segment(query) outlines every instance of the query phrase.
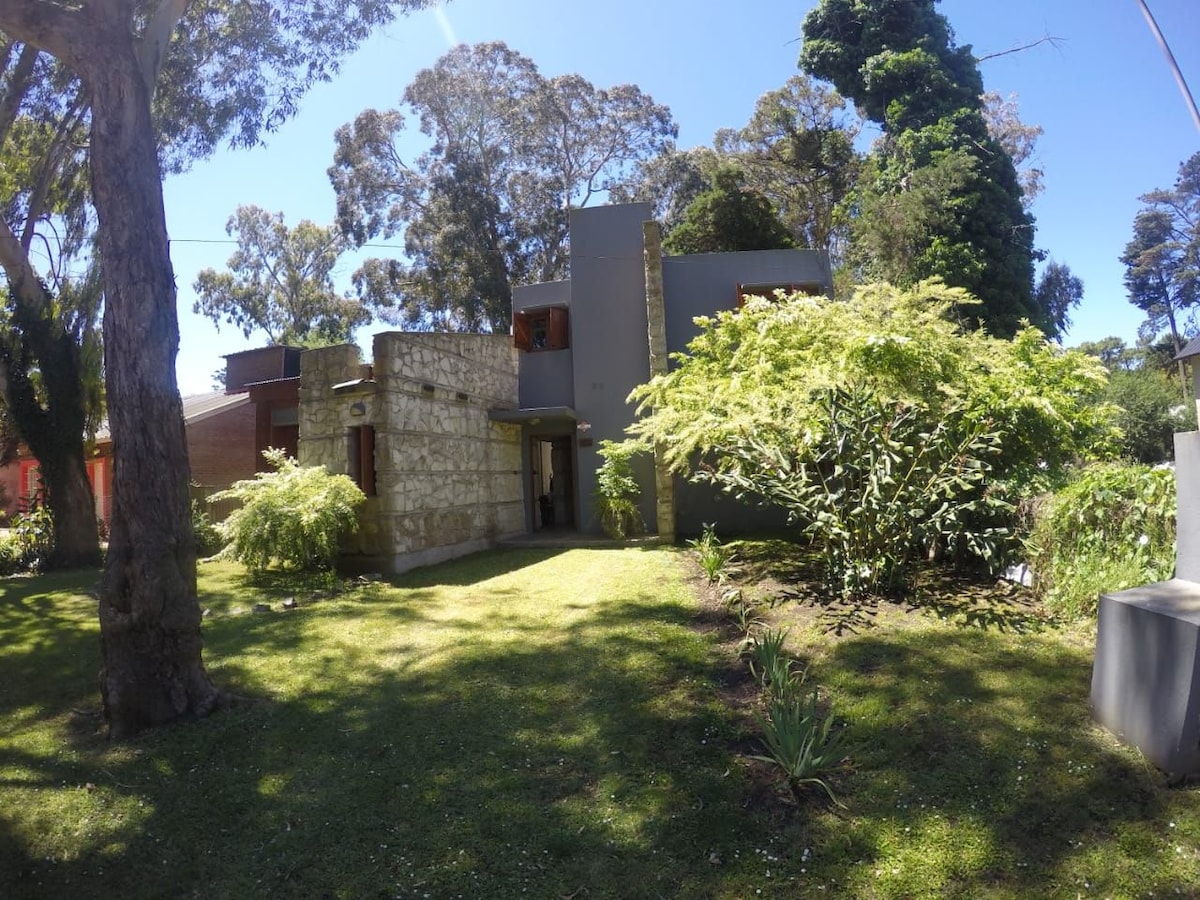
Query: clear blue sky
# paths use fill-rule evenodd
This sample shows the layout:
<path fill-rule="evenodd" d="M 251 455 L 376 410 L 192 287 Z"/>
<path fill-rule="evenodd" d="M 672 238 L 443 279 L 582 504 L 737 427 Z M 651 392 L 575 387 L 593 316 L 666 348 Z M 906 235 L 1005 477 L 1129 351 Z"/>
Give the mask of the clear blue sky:
<path fill-rule="evenodd" d="M 306 217 L 322 224 L 333 221 L 335 203 L 326 172 L 332 160 L 334 130 L 366 108 L 392 108 L 416 72 L 431 65 L 454 43 L 499 40 L 534 60 L 545 76 L 576 72 L 601 87 L 631 82 L 670 107 L 680 128 L 680 147 L 709 144 L 717 128 L 743 126 L 760 94 L 779 87 L 796 72 L 801 19 L 813 3 L 752 0 L 711 6 L 690 0 L 612 0 L 590 6 L 551 0 L 458 0 L 398 21 L 345 63 L 341 76 L 307 95 L 299 115 L 253 151 L 224 151 L 165 183 L 167 212 L 177 284 L 182 337 L 178 371 L 183 394 L 207 391 L 223 355 L 259 345 L 228 325 L 219 329 L 192 312 L 194 278 L 206 266 L 221 269 L 234 248 L 225 242 L 224 224 L 238 204 L 254 204 L 283 214 L 290 225 Z M 1044 127 L 1036 162 L 1045 172 L 1045 191 L 1036 203 L 1037 245 L 1084 279 L 1085 293 L 1066 344 L 1116 335 L 1133 342 L 1142 315 L 1126 300 L 1118 258 L 1129 238 L 1140 193 L 1172 184 L 1179 164 L 1200 148 L 1200 136 L 1135 0 L 944 0 L 939 7 L 954 27 L 959 44 L 971 44 L 978 57 L 1051 35 L 1061 41 L 983 63 L 985 89 L 1019 94 L 1022 120 Z M 1200 4 L 1195 0 L 1148 0 L 1195 94 L 1200 94 Z M 339 281 L 345 289 L 358 259 L 347 255 L 339 268 Z M 407 134 L 409 157 L 424 148 L 415 126 Z"/>

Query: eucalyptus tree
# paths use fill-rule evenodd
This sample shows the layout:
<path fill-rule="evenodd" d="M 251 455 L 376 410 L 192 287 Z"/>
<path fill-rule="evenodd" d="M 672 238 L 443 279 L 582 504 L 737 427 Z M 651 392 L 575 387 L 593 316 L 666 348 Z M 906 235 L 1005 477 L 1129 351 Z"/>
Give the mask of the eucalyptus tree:
<path fill-rule="evenodd" d="M 371 321 L 371 314 L 360 301 L 339 295 L 333 285 L 333 271 L 347 244 L 339 229 L 333 226 L 320 226 L 306 219 L 291 228 L 284 223 L 282 213 L 272 213 L 253 205 L 242 205 L 227 222 L 226 233 L 236 237 L 237 249 L 227 262 L 227 271 L 201 270 L 193 286 L 198 298 L 193 308 L 219 325 L 223 321 L 240 329 L 246 337 L 261 331 L 272 344 L 314 346 L 351 341 L 354 329 Z"/>
<path fill-rule="evenodd" d="M 110 427 L 116 455 L 110 545 L 98 591 L 102 654 L 101 693 L 111 734 L 119 736 L 182 717 L 208 714 L 220 697 L 203 667 L 195 571 L 196 552 L 191 528 L 185 435 L 175 372 L 179 334 L 161 183 L 162 169 L 181 168 L 225 139 L 246 146 L 293 114 L 306 87 L 335 73 L 339 59 L 395 13 L 423 5 L 422 0 L 336 0 L 332 2 L 272 2 L 253 6 L 221 0 L 80 0 L 68 6 L 51 0 L 8 0 L 0 6 L 0 28 L 9 54 L 34 48 L 54 57 L 70 75 L 59 94 L 78 93 L 86 109 L 90 198 L 97 220 L 97 253 L 102 265 L 105 374 Z"/>
<path fill-rule="evenodd" d="M 632 84 L 599 89 L 577 74 L 543 77 L 534 62 L 500 42 L 456 47 L 414 78 L 401 97 L 409 111 L 368 109 L 337 131 L 334 163 L 329 172 L 337 197 L 339 223 L 360 246 L 373 237 L 403 234 L 407 264 L 394 260 L 369 260 L 355 277 L 360 293 L 374 303 L 394 308 L 391 317 L 408 326 L 463 331 L 504 331 L 510 326 L 512 285 L 566 277 L 569 210 L 587 204 L 626 180 L 635 165 L 666 150 L 677 130 L 669 111 Z M 433 142 L 429 150 L 406 162 L 396 149 L 395 138 L 411 117 Z"/>

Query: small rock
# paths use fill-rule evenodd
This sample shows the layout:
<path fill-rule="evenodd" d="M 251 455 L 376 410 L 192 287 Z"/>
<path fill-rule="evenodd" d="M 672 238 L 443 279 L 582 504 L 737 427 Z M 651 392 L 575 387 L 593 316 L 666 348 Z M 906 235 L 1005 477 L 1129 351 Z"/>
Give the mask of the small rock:
<path fill-rule="evenodd" d="M 263 603 L 255 603 L 252 609 L 253 613 L 263 613 L 270 612 L 271 608 L 269 604 Z"/>

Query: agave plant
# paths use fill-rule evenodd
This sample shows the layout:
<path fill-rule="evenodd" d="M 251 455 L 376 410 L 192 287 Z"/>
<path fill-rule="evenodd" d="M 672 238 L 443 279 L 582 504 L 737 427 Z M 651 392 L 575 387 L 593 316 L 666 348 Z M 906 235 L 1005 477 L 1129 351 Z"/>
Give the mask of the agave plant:
<path fill-rule="evenodd" d="M 796 696 L 770 699 L 765 717 L 759 717 L 768 754 L 750 757 L 776 765 L 784 774 L 791 790 L 798 803 L 805 787 L 813 784 L 821 787 L 835 805 L 841 806 L 825 778 L 828 773 L 841 767 L 843 758 L 840 749 L 845 731 L 833 731 L 833 715 L 821 716 L 818 710 L 816 690 L 806 697 Z"/>

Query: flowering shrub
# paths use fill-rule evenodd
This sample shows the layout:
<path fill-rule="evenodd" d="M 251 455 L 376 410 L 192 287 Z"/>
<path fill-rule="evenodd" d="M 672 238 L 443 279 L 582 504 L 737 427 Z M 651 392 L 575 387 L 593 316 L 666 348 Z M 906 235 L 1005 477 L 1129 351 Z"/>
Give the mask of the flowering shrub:
<path fill-rule="evenodd" d="M 310 571 L 331 569 L 335 562 L 340 534 L 357 530 L 355 510 L 365 499 L 364 494 L 347 475 L 331 474 L 322 467 L 302 467 L 281 450 L 269 449 L 263 455 L 276 471 L 260 473 L 253 479 L 241 481 L 212 496 L 211 501 L 236 500 L 241 504 L 219 528 L 229 545 L 222 553 L 240 561 L 253 571 L 263 571 L 276 561 L 284 568 Z"/>

